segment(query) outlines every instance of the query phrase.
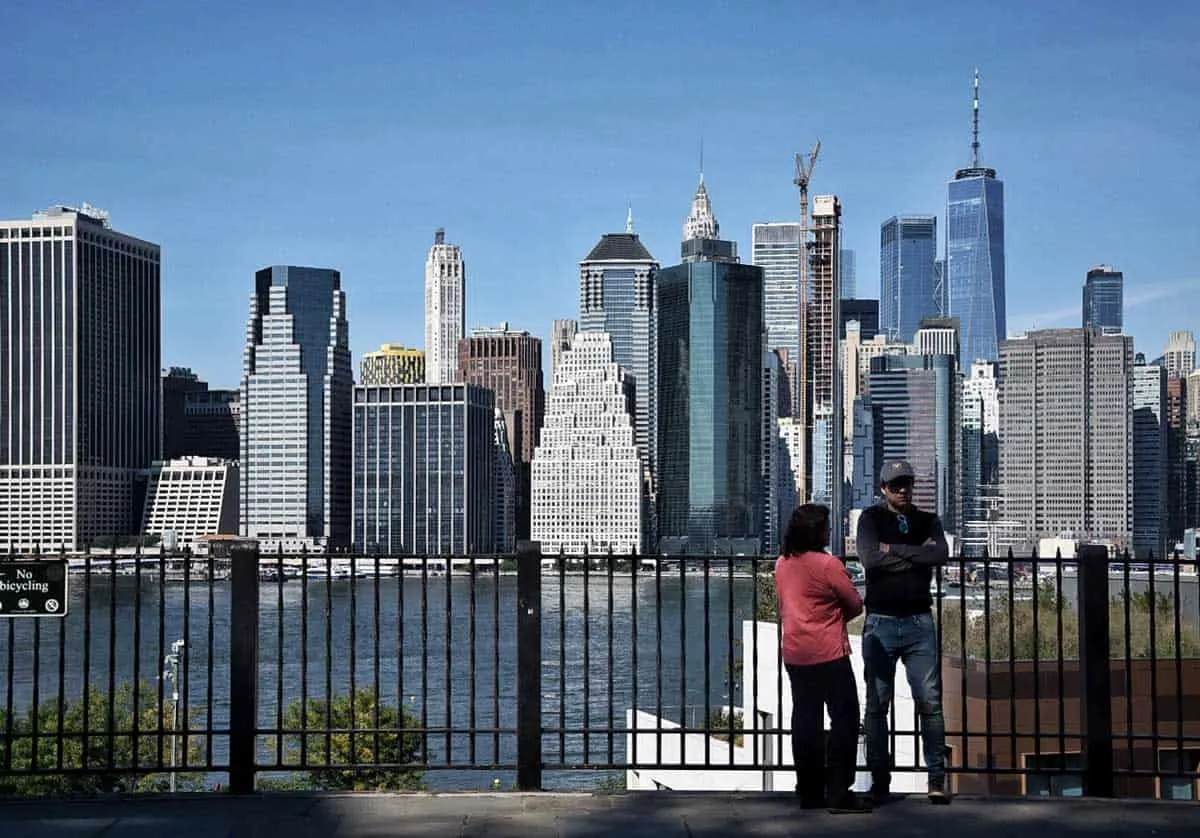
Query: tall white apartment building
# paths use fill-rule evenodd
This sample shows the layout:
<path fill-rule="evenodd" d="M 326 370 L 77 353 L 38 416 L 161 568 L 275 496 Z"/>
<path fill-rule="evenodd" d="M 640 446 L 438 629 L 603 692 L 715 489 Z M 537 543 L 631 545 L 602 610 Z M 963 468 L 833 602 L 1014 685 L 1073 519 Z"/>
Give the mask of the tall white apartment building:
<path fill-rule="evenodd" d="M 275 265 L 256 272 L 248 322 L 241 393 L 243 417 L 241 440 L 241 528 L 243 537 L 258 539 L 263 550 L 341 549 L 350 545 L 353 372 L 351 366 L 345 293 L 341 290 L 340 273 L 335 270 Z"/>
<path fill-rule="evenodd" d="M 540 543 L 543 553 L 592 554 L 608 552 L 627 554 L 643 549 L 644 523 L 643 491 L 644 467 L 634 436 L 635 406 L 632 389 L 621 366 L 614 359 L 612 338 L 606 333 L 582 331 L 573 336 L 571 349 L 561 354 L 547 402 L 541 437 L 532 462 L 531 539 Z"/>
<path fill-rule="evenodd" d="M 161 455 L 160 252 L 159 246 L 112 230 L 107 213 L 84 204 L 81 208 L 55 207 L 24 221 L 0 221 L 0 552 L 76 549 L 99 538 L 133 534 L 140 510 L 134 508 L 134 478 Z"/>
<path fill-rule="evenodd" d="M 790 362 L 797 363 L 800 357 L 800 291 L 799 286 L 801 225 L 797 222 L 754 223 L 752 229 L 751 264 L 763 268 L 763 301 L 766 336 L 765 347 L 769 349 L 786 349 Z M 790 412 L 791 404 L 785 408 Z"/>
<path fill-rule="evenodd" d="M 1053 329 L 1032 332 L 1000 343 L 1000 473 L 1006 517 L 1023 525 L 1026 548 L 1035 546 L 1039 540 L 1071 533 L 1076 540 L 1109 542 L 1122 550 L 1132 545 L 1132 373 L 1133 361 L 1132 338 L 1081 329 Z"/>
<path fill-rule="evenodd" d="M 179 547 L 195 547 L 202 537 L 217 534 L 237 534 L 239 469 L 236 461 L 203 457 L 185 457 L 167 461 L 155 462 L 147 472 L 148 481 L 142 520 L 142 533 L 162 537 L 165 543 L 167 533 L 173 533 Z"/>
<path fill-rule="evenodd" d="M 465 280 L 466 268 L 461 249 L 458 245 L 446 243 L 444 230 L 438 229 L 435 234 L 435 241 L 428 254 L 425 271 L 425 360 L 426 384 L 454 383 L 459 380 L 458 342 L 465 337 Z"/>

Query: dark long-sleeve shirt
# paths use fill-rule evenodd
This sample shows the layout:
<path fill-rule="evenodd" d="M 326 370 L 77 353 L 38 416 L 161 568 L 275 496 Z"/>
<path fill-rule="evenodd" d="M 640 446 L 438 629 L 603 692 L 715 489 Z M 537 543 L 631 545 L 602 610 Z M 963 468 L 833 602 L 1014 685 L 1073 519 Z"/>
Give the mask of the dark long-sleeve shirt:
<path fill-rule="evenodd" d="M 902 516 L 881 503 L 864 510 L 859 519 L 856 538 L 858 555 L 866 574 L 866 592 L 865 603 L 867 612 L 895 616 L 911 616 L 929 611 L 932 605 L 931 585 L 933 568 L 945 564 L 948 559 L 948 547 L 941 522 L 936 514 L 918 509 L 911 510 Z M 882 551 L 880 544 L 890 545 L 886 553 Z"/>

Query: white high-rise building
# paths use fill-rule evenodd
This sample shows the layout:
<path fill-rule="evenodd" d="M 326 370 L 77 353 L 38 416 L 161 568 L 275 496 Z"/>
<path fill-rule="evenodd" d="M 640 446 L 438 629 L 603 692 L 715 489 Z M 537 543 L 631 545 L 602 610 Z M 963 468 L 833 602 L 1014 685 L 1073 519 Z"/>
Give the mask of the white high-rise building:
<path fill-rule="evenodd" d="M 148 482 L 142 518 L 144 535 L 161 536 L 165 545 L 171 533 L 179 547 L 197 547 L 203 537 L 221 534 L 237 534 L 238 512 L 239 471 L 237 462 L 225 459 L 201 457 L 185 457 L 167 461 L 155 462 L 147 473 Z"/>
<path fill-rule="evenodd" d="M 910 354 L 923 355 L 951 355 L 959 363 L 960 348 L 957 321 L 951 318 L 925 318 L 916 332 Z"/>
<path fill-rule="evenodd" d="M 241 528 L 243 537 L 258 539 L 263 550 L 339 549 L 350 546 L 353 382 L 345 299 L 338 270 L 275 265 L 258 271 L 251 300 L 241 391 L 243 421 L 241 439 Z"/>
<path fill-rule="evenodd" d="M 107 213 L 84 204 L 81 208 L 57 207 L 38 213 L 30 220 L 0 222 L 0 552 L 76 549 L 99 539 L 132 534 L 138 517 L 134 504 L 134 477 L 161 456 L 160 291 L 160 247 L 111 229 Z"/>
<path fill-rule="evenodd" d="M 561 353 L 546 407 L 540 443 L 535 451 L 532 466 L 531 538 L 540 543 L 542 553 L 595 554 L 608 552 L 628 554 L 643 548 L 643 495 L 644 465 L 634 438 L 635 405 L 631 387 L 622 368 L 614 359 L 612 338 L 605 332 L 583 332 L 575 334 L 570 351 Z"/>
<path fill-rule="evenodd" d="M 783 417 L 777 421 L 780 450 L 780 498 L 781 518 L 780 522 L 781 532 L 785 532 L 792 510 L 802 502 L 799 492 L 799 488 L 804 477 L 802 469 L 806 430 L 803 423 L 797 417 Z"/>
<path fill-rule="evenodd" d="M 1183 330 L 1171 332 L 1163 356 L 1163 365 L 1165 366 L 1168 378 L 1182 378 L 1188 376 L 1196 367 L 1196 344 L 1194 334 L 1190 331 Z"/>
<path fill-rule="evenodd" d="M 1129 547 L 1132 530 L 1132 338 L 1079 328 L 1030 331 L 1025 337 L 1003 341 L 1000 346 L 1000 470 L 1005 517 L 1022 523 L 1026 549 L 1036 545 L 1040 539 L 1070 534 L 1077 540 L 1108 542 L 1121 549 Z"/>
<path fill-rule="evenodd" d="M 459 380 L 458 349 L 459 341 L 466 336 L 465 319 L 465 279 L 466 269 L 461 249 L 458 245 L 446 243 L 444 230 L 438 229 L 435 234 L 435 241 L 428 254 L 425 272 L 425 321 L 426 383 L 434 384 L 453 383 Z"/>

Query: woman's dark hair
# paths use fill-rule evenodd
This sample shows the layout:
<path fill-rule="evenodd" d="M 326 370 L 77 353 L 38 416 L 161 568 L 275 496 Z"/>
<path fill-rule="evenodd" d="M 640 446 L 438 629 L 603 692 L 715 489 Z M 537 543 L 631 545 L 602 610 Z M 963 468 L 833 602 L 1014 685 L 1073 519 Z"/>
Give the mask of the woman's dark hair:
<path fill-rule="evenodd" d="M 820 504 L 803 504 L 794 510 L 789 520 L 783 540 L 781 554 L 793 556 L 812 551 L 816 552 L 823 551 L 826 547 L 830 516 L 829 508 Z"/>

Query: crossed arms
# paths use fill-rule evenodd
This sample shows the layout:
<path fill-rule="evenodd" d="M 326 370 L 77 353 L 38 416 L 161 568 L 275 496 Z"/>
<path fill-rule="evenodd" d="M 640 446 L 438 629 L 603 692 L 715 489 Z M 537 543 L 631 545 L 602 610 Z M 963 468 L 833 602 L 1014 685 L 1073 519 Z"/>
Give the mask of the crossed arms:
<path fill-rule="evenodd" d="M 865 511 L 859 518 L 856 541 L 859 558 L 865 570 L 875 569 L 890 572 L 901 572 L 916 566 L 932 566 L 943 565 L 948 561 L 949 551 L 941 521 L 935 516 L 932 534 L 922 545 L 910 545 L 881 543 L 874 516 Z"/>

